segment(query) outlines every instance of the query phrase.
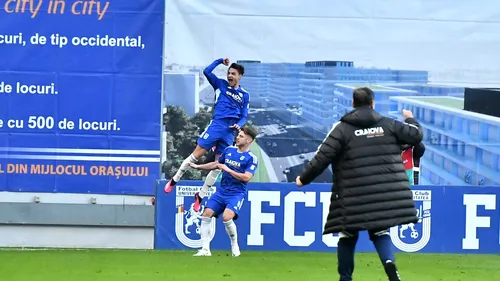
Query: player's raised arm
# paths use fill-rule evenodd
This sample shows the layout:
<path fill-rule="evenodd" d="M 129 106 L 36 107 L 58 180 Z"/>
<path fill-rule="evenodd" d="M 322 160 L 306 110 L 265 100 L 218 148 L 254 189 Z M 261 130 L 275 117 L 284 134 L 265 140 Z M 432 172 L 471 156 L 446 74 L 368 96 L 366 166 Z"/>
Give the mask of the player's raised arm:
<path fill-rule="evenodd" d="M 249 105 L 249 96 L 247 93 L 246 98 L 244 98 L 240 121 L 237 124 L 238 128 L 240 128 L 244 126 L 246 122 L 248 117 Z"/>
<path fill-rule="evenodd" d="M 203 70 L 203 73 L 207 79 L 214 89 L 214 90 L 218 89 L 219 85 L 219 79 L 216 75 L 212 73 L 215 68 L 219 65 L 221 64 L 228 65 L 229 63 L 229 59 L 227 58 L 219 58 L 213 62 Z"/>
<path fill-rule="evenodd" d="M 310 183 L 326 169 L 330 164 L 334 162 L 337 157 L 342 149 L 342 124 L 339 122 L 334 124 L 331 130 L 320 146 L 317 152 L 311 161 L 309 162 L 304 170 L 297 179 L 297 183 L 301 183 L 302 185 L 306 185 Z"/>

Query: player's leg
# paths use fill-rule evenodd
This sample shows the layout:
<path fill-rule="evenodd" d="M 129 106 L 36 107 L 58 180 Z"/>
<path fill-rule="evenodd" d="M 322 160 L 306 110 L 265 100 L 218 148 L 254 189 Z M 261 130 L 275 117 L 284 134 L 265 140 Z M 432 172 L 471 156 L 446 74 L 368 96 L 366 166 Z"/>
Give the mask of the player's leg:
<path fill-rule="evenodd" d="M 209 172 L 204 182 L 204 183 L 200 192 L 200 197 L 203 198 L 208 194 L 209 188 L 213 186 L 215 183 L 221 171 L 220 169 L 214 169 Z M 218 161 L 222 152 L 221 153 L 217 147 L 216 150 L 215 161 Z"/>
<path fill-rule="evenodd" d="M 204 197 L 208 194 L 209 189 L 214 185 L 217 179 L 221 172 L 221 169 L 214 169 L 209 172 L 199 193 L 195 193 L 195 200 L 194 211 L 198 210 Z M 221 139 L 217 141 L 216 145 L 215 154 L 215 161 L 219 161 L 218 160 L 220 156 L 227 147 L 233 144 L 236 135 L 234 130 L 226 128 L 222 128 L 220 131 Z"/>
<path fill-rule="evenodd" d="M 171 192 L 173 188 L 180 180 L 183 175 L 189 167 L 189 163 L 194 163 L 216 144 L 217 140 L 218 130 L 216 126 L 210 123 L 205 130 L 200 136 L 197 141 L 197 145 L 192 154 L 185 159 L 176 173 L 173 177 L 165 186 L 164 191 L 167 193 Z M 200 209 L 195 209 L 196 212 Z"/>
<path fill-rule="evenodd" d="M 200 192 L 195 193 L 195 197 L 194 210 L 198 211 L 201 205 L 203 198 L 207 196 L 210 188 L 214 185 L 217 180 L 218 176 L 220 175 L 221 171 L 220 169 L 214 169 L 209 172 L 206 177 L 203 185 L 200 191 Z M 220 154 L 216 154 L 215 157 L 215 161 L 218 161 Z"/>
<path fill-rule="evenodd" d="M 215 193 L 210 199 L 207 204 L 202 215 L 201 221 L 201 227 L 200 232 L 202 244 L 202 248 L 193 256 L 211 256 L 210 246 L 211 238 L 211 226 L 210 226 L 213 216 L 222 213 L 225 207 L 224 201 L 218 193 Z"/>
<path fill-rule="evenodd" d="M 225 199 L 226 204 L 226 208 L 223 214 L 223 220 L 225 227 L 227 233 L 230 239 L 231 244 L 232 256 L 237 258 L 241 253 L 239 248 L 238 241 L 237 228 L 235 222 L 238 219 L 239 209 L 240 211 L 244 201 L 244 196 L 240 195 L 236 195 L 234 196 L 230 196 Z"/>
<path fill-rule="evenodd" d="M 369 231 L 369 236 L 373 243 L 376 249 L 385 271 L 390 281 L 400 281 L 399 273 L 395 264 L 395 258 L 393 250 L 393 245 L 391 240 L 390 235 L 388 230 L 381 231 Z"/>
<path fill-rule="evenodd" d="M 355 260 L 354 262 L 355 250 L 356 244 L 359 236 L 357 232 L 355 233 L 342 232 L 338 235 L 340 236 L 338 244 L 337 257 L 338 255 L 338 272 L 340 277 L 339 281 L 351 281 L 354 270 Z"/>
<path fill-rule="evenodd" d="M 180 180 L 183 175 L 189 167 L 190 162 L 191 163 L 195 163 L 199 158 L 205 154 L 207 150 L 199 145 L 197 145 L 193 152 L 185 159 L 184 160 L 179 168 L 173 178 L 169 180 L 169 182 L 165 185 L 164 190 L 167 193 L 171 192 L 173 188 Z"/>
<path fill-rule="evenodd" d="M 212 208 L 206 207 L 202 215 L 201 222 L 200 234 L 202 243 L 202 248 L 193 256 L 211 256 L 210 247 L 210 237 L 211 233 L 210 228 L 211 221 L 214 214 L 214 212 Z"/>

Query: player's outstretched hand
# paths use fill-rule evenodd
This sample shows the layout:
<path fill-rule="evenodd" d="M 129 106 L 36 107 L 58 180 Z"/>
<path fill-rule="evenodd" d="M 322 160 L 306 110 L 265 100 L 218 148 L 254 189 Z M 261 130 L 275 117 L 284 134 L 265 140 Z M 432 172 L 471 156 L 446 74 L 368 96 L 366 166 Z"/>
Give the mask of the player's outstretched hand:
<path fill-rule="evenodd" d="M 223 60 L 223 64 L 226 66 L 229 66 L 230 61 L 229 58 L 225 57 Z"/>
<path fill-rule="evenodd" d="M 189 163 L 189 165 L 191 168 L 198 169 L 199 167 L 200 166 L 194 163 Z"/>
<path fill-rule="evenodd" d="M 241 129 L 239 128 L 241 127 L 237 124 L 235 124 L 229 127 L 229 128 L 237 130 Z"/>
<path fill-rule="evenodd" d="M 297 176 L 296 179 L 296 184 L 298 187 L 302 187 L 303 185 L 303 184 L 300 179 L 300 176 Z"/>

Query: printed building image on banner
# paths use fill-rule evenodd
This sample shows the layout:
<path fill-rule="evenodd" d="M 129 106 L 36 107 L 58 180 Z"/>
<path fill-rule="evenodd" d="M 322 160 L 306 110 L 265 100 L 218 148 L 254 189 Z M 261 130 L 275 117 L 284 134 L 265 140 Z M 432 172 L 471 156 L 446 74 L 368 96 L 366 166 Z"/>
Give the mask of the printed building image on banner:
<path fill-rule="evenodd" d="M 500 85 L 499 57 L 500 43 L 495 35 L 500 25 L 491 19 L 495 17 L 490 6 L 500 7 L 498 2 L 488 1 L 490 7 L 479 7 L 472 1 L 414 1 L 410 3 L 394 1 L 357 1 L 353 2 L 317 0 L 313 2 L 246 0 L 228 6 L 226 1 L 183 1 L 169 0 L 166 4 L 169 18 L 165 80 L 173 86 L 165 89 L 166 105 L 173 109 L 167 114 L 170 119 L 179 118 L 181 124 L 167 130 L 167 178 L 171 177 L 183 159 L 191 153 L 200 134 L 208 124 L 216 95 L 203 74 L 204 68 L 217 59 L 225 57 L 244 66 L 246 70 L 240 85 L 250 93 L 249 123 L 257 127 L 261 134 L 252 149 L 259 159 L 259 170 L 253 180 L 260 182 L 292 182 L 310 159 L 335 122 L 352 109 L 352 91 L 358 87 L 370 87 L 375 93 L 375 110 L 386 116 L 401 119 L 402 109 L 410 109 L 425 128 L 424 144 L 426 149 L 420 164 L 419 185 L 500 185 L 500 91 L 494 89 Z M 332 172 L 329 167 L 315 182 L 332 182 Z M 226 77 L 227 67 L 221 65 L 213 71 L 220 79 Z M 204 176 L 192 171 L 182 179 L 200 180 Z"/>
<path fill-rule="evenodd" d="M 163 36 L 164 24 L 164 2 L 160 0 L 92 1 L 62 1 L 37 1 L 34 6 L 22 1 L 3 1 L 0 10 L 0 21 L 2 28 L 0 45 L 0 191 L 93 193 L 106 194 L 154 194 L 154 182 L 159 176 L 160 164 L 161 104 Z"/>

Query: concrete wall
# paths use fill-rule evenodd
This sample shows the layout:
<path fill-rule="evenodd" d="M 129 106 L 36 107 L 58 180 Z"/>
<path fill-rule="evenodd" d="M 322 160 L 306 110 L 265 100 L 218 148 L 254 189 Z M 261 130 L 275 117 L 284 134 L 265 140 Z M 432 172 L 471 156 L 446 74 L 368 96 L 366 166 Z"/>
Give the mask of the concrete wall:
<path fill-rule="evenodd" d="M 154 207 L 149 196 L 125 196 L 115 195 L 24 193 L 0 192 L 0 247 L 43 247 L 66 248 L 111 248 L 134 249 L 152 249 L 154 245 Z"/>

